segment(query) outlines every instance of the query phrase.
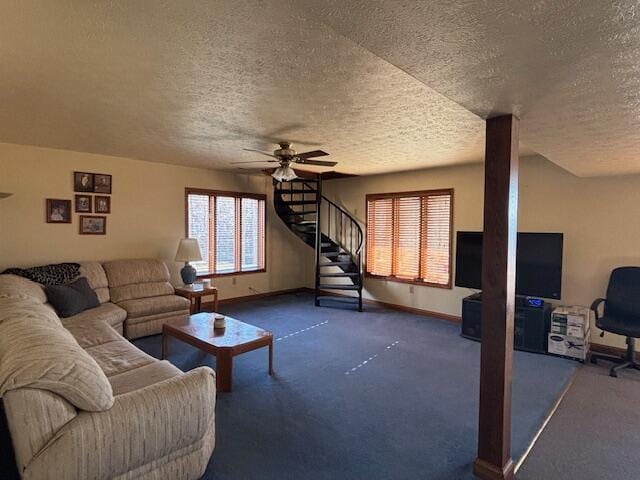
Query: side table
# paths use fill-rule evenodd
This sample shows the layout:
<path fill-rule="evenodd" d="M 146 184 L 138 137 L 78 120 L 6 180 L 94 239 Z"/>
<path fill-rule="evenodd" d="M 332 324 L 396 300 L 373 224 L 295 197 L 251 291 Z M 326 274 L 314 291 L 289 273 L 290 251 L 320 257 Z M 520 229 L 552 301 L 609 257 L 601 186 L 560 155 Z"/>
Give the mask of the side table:
<path fill-rule="evenodd" d="M 214 311 L 218 313 L 218 292 L 217 287 L 200 283 L 195 283 L 191 285 L 184 285 L 175 288 L 176 295 L 189 299 L 191 307 L 190 310 L 191 314 L 200 313 L 201 311 L 201 300 L 203 296 L 207 296 L 214 295 Z"/>

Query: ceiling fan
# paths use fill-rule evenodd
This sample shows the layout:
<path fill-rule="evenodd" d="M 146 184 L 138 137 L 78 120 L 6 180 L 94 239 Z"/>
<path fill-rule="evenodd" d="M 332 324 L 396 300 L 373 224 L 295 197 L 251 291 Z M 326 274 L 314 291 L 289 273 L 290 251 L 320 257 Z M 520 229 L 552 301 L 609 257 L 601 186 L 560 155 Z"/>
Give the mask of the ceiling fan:
<path fill-rule="evenodd" d="M 305 165 L 324 166 L 330 167 L 334 166 L 338 163 L 334 161 L 316 160 L 312 158 L 330 155 L 322 150 L 316 150 L 307 152 L 299 153 L 292 149 L 290 142 L 283 141 L 279 143 L 280 148 L 275 150 L 272 154 L 258 150 L 245 148 L 244 150 L 258 153 L 276 159 L 274 160 L 232 162 L 232 164 L 263 163 L 278 163 L 280 166 L 273 172 L 272 177 L 278 181 L 290 181 L 298 177 L 290 165 L 293 163 Z"/>

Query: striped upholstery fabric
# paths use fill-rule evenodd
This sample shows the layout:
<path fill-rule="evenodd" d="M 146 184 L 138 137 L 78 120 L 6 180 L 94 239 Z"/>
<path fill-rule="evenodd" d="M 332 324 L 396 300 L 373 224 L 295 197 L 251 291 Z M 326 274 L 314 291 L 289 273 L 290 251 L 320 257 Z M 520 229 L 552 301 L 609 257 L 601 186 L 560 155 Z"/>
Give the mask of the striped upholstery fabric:
<path fill-rule="evenodd" d="M 215 372 L 206 366 L 184 373 L 166 361 L 160 361 L 142 352 L 121 336 L 124 310 L 109 302 L 65 320 L 64 326 L 46 300 L 41 286 L 12 275 L 0 275 L 0 389 L 22 479 L 157 479 L 195 480 L 203 474 L 215 445 Z M 140 336 L 158 330 L 165 321 L 186 313 L 164 312 L 135 318 Z M 95 265 L 93 273 L 100 283 Z"/>
<path fill-rule="evenodd" d="M 134 260 L 120 260 L 103 263 L 109 283 L 111 301 L 118 303 L 126 300 L 174 294 L 174 289 L 170 282 L 170 275 L 166 264 L 160 260 L 154 259 L 138 259 Z"/>
<path fill-rule="evenodd" d="M 50 391 L 62 397 L 79 409 L 90 411 L 101 411 L 109 409 L 113 404 L 114 400 L 111 387 L 104 373 L 93 358 L 81 348 L 70 333 L 58 322 L 54 321 L 55 314 L 43 305 L 30 304 L 25 306 L 0 306 L 0 394 L 20 388 L 32 388 Z"/>
<path fill-rule="evenodd" d="M 43 304 L 47 302 L 47 298 L 42 286 L 25 278 L 14 275 L 7 274 L 5 275 L 0 275 L 0 299 L 6 299 L 23 300 L 40 304 Z"/>
<path fill-rule="evenodd" d="M 173 287 L 169 281 L 170 275 L 166 264 L 160 260 L 154 259 L 139 259 L 135 260 L 121 260 L 104 263 L 109 285 L 111 301 L 127 311 L 127 319 L 124 325 L 124 335 L 130 339 L 161 333 L 163 324 L 171 320 L 183 317 L 189 314 L 190 304 L 187 299 L 177 296 Z"/>
<path fill-rule="evenodd" d="M 90 285 L 97 295 L 100 302 L 101 303 L 109 302 L 110 298 L 108 280 L 102 264 L 98 262 L 85 262 L 80 264 L 80 274 L 85 277 L 86 277 Z"/>
<path fill-rule="evenodd" d="M 84 311 L 76 315 L 62 319 L 61 320 L 63 324 L 66 328 L 70 328 L 74 326 L 90 323 L 100 322 L 108 324 L 121 335 L 123 334 L 123 325 L 127 316 L 127 312 L 118 306 L 110 302 L 106 302 L 95 308 Z"/>
<path fill-rule="evenodd" d="M 64 425 L 74 419 L 77 414 L 76 408 L 61 397 L 51 392 L 44 390 L 25 388 L 8 391 L 4 397 L 5 411 L 10 427 L 16 455 L 16 461 L 19 471 L 24 471 L 31 460 L 47 443 L 51 441 Z"/>

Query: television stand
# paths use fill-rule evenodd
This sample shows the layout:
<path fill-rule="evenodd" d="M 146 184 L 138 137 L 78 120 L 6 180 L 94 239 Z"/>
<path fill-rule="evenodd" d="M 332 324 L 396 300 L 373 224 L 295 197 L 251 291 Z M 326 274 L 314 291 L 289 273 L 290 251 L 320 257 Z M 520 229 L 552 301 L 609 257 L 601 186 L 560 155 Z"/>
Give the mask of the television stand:
<path fill-rule="evenodd" d="M 548 335 L 550 328 L 552 305 L 545 301 L 541 307 L 531 307 L 526 304 L 526 297 L 517 296 L 514 320 L 514 349 L 537 353 L 547 353 Z M 462 299 L 462 336 L 479 342 L 481 338 L 481 325 L 482 293 L 477 293 Z"/>

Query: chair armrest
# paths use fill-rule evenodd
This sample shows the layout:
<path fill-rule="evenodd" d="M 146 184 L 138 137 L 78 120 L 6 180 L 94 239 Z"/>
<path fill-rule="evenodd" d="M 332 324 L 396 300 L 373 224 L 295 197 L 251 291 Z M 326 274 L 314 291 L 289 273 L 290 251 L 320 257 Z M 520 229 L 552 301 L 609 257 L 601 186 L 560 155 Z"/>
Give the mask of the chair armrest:
<path fill-rule="evenodd" d="M 596 321 L 600 319 L 600 315 L 598 309 L 601 303 L 606 302 L 606 299 L 602 298 L 597 298 L 599 299 L 594 300 L 590 308 L 594 313 Z"/>
<path fill-rule="evenodd" d="M 209 367 L 200 367 L 189 372 L 129 393 L 116 396 L 113 408 L 103 412 L 81 412 L 58 433 L 27 467 L 31 474 L 28 478 L 52 478 L 79 479 L 104 479 L 116 477 L 198 442 L 214 432 L 215 410 L 215 373 Z"/>

